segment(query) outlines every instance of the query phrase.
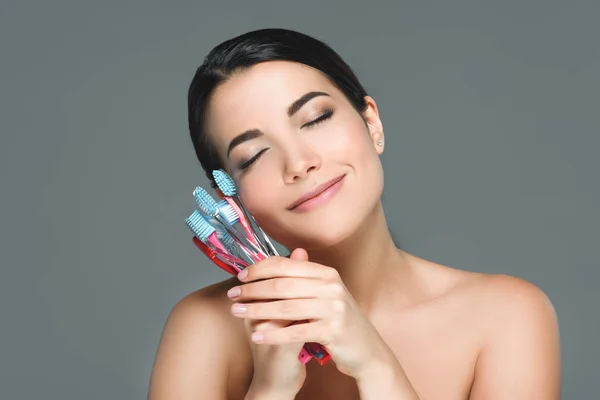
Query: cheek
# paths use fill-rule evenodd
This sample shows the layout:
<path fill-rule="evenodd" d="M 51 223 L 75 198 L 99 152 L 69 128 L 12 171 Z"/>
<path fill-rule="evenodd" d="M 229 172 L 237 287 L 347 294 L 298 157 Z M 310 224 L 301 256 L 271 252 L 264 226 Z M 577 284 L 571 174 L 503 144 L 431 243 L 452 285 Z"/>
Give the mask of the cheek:
<path fill-rule="evenodd" d="M 380 157 L 374 145 L 367 128 L 361 120 L 345 127 L 336 136 L 335 146 L 330 147 L 328 154 L 333 158 L 340 162 L 350 166 L 355 174 L 356 184 L 353 190 L 358 190 L 357 195 L 365 202 L 364 206 L 368 208 L 375 202 L 379 201 L 383 190 L 383 169 Z"/>
<path fill-rule="evenodd" d="M 247 208 L 257 221 L 261 225 L 268 222 L 268 218 L 273 216 L 273 206 L 282 203 L 281 192 L 281 187 L 275 187 L 276 180 L 272 177 L 266 176 L 262 173 L 244 180 L 244 184 L 238 187 L 240 196 Z"/>
<path fill-rule="evenodd" d="M 323 148 L 327 158 L 349 165 L 359 172 L 363 171 L 365 167 L 371 165 L 374 161 L 378 161 L 378 156 L 373 146 L 368 130 L 361 119 L 357 120 L 352 120 L 347 123 L 339 125 L 327 135 L 327 141 L 324 142 Z"/>

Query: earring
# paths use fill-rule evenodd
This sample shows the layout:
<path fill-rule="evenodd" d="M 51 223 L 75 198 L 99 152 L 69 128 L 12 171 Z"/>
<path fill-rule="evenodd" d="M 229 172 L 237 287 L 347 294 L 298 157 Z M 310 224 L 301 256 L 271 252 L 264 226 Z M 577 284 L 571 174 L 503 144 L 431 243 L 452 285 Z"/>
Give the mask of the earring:
<path fill-rule="evenodd" d="M 382 139 L 378 140 L 377 144 L 378 146 L 382 146 L 383 144 L 382 140 L 380 140 Z"/>

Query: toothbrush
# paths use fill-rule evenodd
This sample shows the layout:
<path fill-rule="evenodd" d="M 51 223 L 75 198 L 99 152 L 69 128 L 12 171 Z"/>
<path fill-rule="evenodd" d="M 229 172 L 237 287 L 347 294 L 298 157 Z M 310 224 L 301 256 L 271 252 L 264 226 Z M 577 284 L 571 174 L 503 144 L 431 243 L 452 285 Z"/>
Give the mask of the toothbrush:
<path fill-rule="evenodd" d="M 262 229 L 256 222 L 245 206 L 243 202 L 237 193 L 237 187 L 229 175 L 223 170 L 214 170 L 212 173 L 219 190 L 219 191 L 228 202 L 236 204 L 241 210 L 245 220 L 250 221 L 250 224 L 257 230 L 264 240 L 271 254 L 277 256 L 279 255 L 276 249 L 271 242 L 269 238 Z"/>
<path fill-rule="evenodd" d="M 242 215 L 246 218 L 240 216 L 240 220 L 244 219 L 250 221 L 265 241 L 271 255 L 279 256 L 278 252 L 260 226 L 256 222 L 252 215 L 249 213 L 240 197 L 237 194 L 237 187 L 229 175 L 223 170 L 214 170 L 212 173 L 219 190 L 224 196 L 224 197 L 229 203 L 234 202 L 242 212 L 240 215 Z M 245 225 L 243 229 L 247 229 Z"/>
<path fill-rule="evenodd" d="M 214 199 L 202 187 L 196 187 L 193 193 L 197 204 L 202 212 L 208 216 L 217 220 L 223 228 L 227 231 L 240 247 L 245 248 L 255 254 L 261 252 L 258 248 L 246 238 L 241 235 L 239 231 L 236 230 L 230 220 L 235 220 L 236 218 L 232 209 L 220 209 Z"/>
<path fill-rule="evenodd" d="M 218 203 L 217 203 L 220 209 L 231 210 L 228 214 L 235 214 L 236 218 L 236 222 L 239 222 L 247 236 L 250 241 L 259 246 L 266 254 L 269 250 L 261 243 L 244 214 L 237 204 L 229 197 L 224 196 L 224 198 Z M 233 223 L 230 219 L 230 221 L 233 226 Z"/>
<path fill-rule="evenodd" d="M 189 228 L 194 232 L 196 236 L 204 242 L 208 241 L 211 244 L 217 248 L 225 252 L 227 251 L 225 247 L 219 240 L 217 236 L 216 229 L 209 223 L 204 218 L 198 211 L 194 211 L 185 221 Z"/>
<path fill-rule="evenodd" d="M 229 253 L 228 251 L 218 238 L 216 230 L 198 211 L 194 211 L 191 216 L 186 219 L 186 223 L 190 229 L 201 241 L 205 243 L 218 254 L 227 261 L 239 264 L 240 263 L 245 264 L 245 261 L 236 256 Z"/>
<path fill-rule="evenodd" d="M 223 244 L 219 240 L 215 228 L 207 221 L 204 218 L 198 211 L 194 211 L 191 216 L 186 219 L 186 223 L 190 229 L 199 240 L 205 244 L 224 261 L 235 265 L 244 267 L 248 265 L 246 262 L 238 257 L 229 253 Z"/>
<path fill-rule="evenodd" d="M 242 226 L 243 230 L 246 234 L 246 239 L 251 242 L 254 246 L 254 248 L 259 250 L 266 255 L 267 251 L 257 238 L 255 234 L 251 229 L 247 221 L 243 218 L 243 214 L 240 214 L 240 210 L 235 203 L 231 204 L 226 198 L 216 203 L 219 214 L 223 216 L 232 227 L 239 223 Z"/>
<path fill-rule="evenodd" d="M 223 215 L 224 211 L 220 210 L 212 196 L 206 192 L 203 188 L 197 187 L 193 193 L 199 208 L 207 215 L 215 218 L 226 230 L 244 251 L 248 250 L 256 261 L 266 258 L 266 256 L 256 245 L 243 236 L 234 228 L 225 215 Z"/>
<path fill-rule="evenodd" d="M 234 276 L 248 265 L 244 263 L 240 264 L 230 259 L 224 260 L 218 256 L 220 255 L 219 247 L 215 244 L 220 243 L 214 238 L 215 234 L 215 230 L 196 210 L 186 221 L 186 222 L 194 233 L 193 242 L 213 263 L 226 272 Z M 303 347 L 297 358 L 304 364 L 310 361 L 313 357 L 309 351 Z M 223 255 L 229 255 L 227 253 Z M 208 228 L 213 228 L 212 230 Z"/>
<path fill-rule="evenodd" d="M 239 221 L 241 222 L 246 234 L 250 237 L 255 236 L 252 226 L 248 225 L 248 220 L 254 222 L 253 226 L 258 230 L 269 248 L 271 255 L 279 255 L 277 251 L 267 236 L 246 208 L 242 200 L 237 194 L 237 189 L 233 181 L 225 171 L 221 170 L 214 170 L 213 176 L 220 192 L 219 194 L 223 194 L 223 199 L 227 201 L 233 209 L 234 213 L 227 209 L 226 215 L 232 215 L 237 212 Z M 315 356 L 320 365 L 323 365 L 329 361 L 330 356 L 323 346 L 317 343 L 308 343 L 302 348 L 309 350 L 311 354 Z M 224 202 L 222 200 L 220 204 Z"/>
<path fill-rule="evenodd" d="M 216 229 L 217 236 L 228 252 L 230 254 L 244 260 L 247 263 L 252 263 L 254 259 L 249 253 L 245 252 L 237 245 L 235 241 L 231 236 L 219 222 L 213 217 L 208 216 L 206 218 L 209 223 Z"/>
<path fill-rule="evenodd" d="M 194 235 L 193 240 L 194 244 L 216 265 L 223 270 L 228 273 L 234 276 L 241 271 L 241 270 L 226 262 L 219 258 L 215 252 L 207 245 L 195 236 Z"/>
<path fill-rule="evenodd" d="M 229 253 L 233 253 L 236 248 L 236 244 L 233 239 L 214 217 L 207 217 L 206 220 L 215 228 L 218 238 L 228 251 Z"/>
<path fill-rule="evenodd" d="M 194 196 L 201 210 L 218 222 L 217 226 L 222 226 L 243 251 L 250 252 L 246 245 L 257 252 L 250 254 L 253 262 L 260 261 L 268 256 L 265 254 L 246 238 L 242 236 L 232 225 L 240 220 L 235 209 L 228 203 L 229 207 L 222 203 L 219 207 L 212 197 L 205 190 L 198 186 L 194 192 Z M 318 344 L 314 344 L 312 349 L 309 344 L 305 344 L 298 357 L 303 364 L 311 360 L 315 355 L 320 365 L 324 365 L 329 359 L 328 353 Z M 262 230 L 254 221 L 256 225 L 271 246 L 275 255 L 278 254 Z M 207 251 L 204 253 L 214 261 L 214 255 Z M 314 349 L 315 345 L 320 347 L 323 350 Z M 241 206 L 244 206 L 240 199 Z"/>
<path fill-rule="evenodd" d="M 231 204 L 226 198 L 216 203 L 216 205 L 220 214 L 226 219 L 231 226 L 234 226 L 239 223 L 242 226 L 243 230 L 246 234 L 246 239 L 248 240 L 256 246 L 258 246 L 260 251 L 265 257 L 260 258 L 262 259 L 266 258 L 268 251 L 264 246 L 258 239 L 255 234 L 251 229 L 241 213 L 240 215 L 240 210 L 235 203 Z"/>

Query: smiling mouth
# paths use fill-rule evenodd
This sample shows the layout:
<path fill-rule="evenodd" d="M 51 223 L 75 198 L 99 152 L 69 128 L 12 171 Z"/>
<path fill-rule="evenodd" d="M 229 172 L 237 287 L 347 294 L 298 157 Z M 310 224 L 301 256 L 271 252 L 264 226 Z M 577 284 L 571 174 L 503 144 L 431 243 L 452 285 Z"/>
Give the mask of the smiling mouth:
<path fill-rule="evenodd" d="M 307 210 L 317 205 L 326 201 L 334 195 L 341 186 L 341 184 L 346 175 L 344 174 L 322 184 L 307 192 L 293 203 L 287 210 Z"/>

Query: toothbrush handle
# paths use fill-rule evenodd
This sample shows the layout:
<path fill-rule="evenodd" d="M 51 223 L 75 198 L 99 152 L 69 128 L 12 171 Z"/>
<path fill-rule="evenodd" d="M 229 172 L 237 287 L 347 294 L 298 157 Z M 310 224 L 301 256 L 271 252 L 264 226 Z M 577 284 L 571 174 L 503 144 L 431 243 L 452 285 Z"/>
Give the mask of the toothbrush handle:
<path fill-rule="evenodd" d="M 324 365 L 332 358 L 323 346 L 317 343 L 311 343 L 313 342 L 304 344 L 303 350 L 307 349 L 308 351 L 316 360 L 322 367 Z"/>
<path fill-rule="evenodd" d="M 224 197 L 225 201 L 232 207 L 238 216 L 239 221 L 249 240 L 266 252 L 267 250 L 262 245 L 253 231 L 251 226 L 247 219 L 246 213 L 242 211 L 242 210 L 234 200 L 230 197 Z"/>
<path fill-rule="evenodd" d="M 247 267 L 248 263 L 238 257 L 233 255 L 226 251 L 224 251 L 218 248 L 212 248 L 213 252 L 222 260 L 227 263 L 231 266 L 235 268 L 238 272 Z M 211 247 L 209 242 L 208 246 Z"/>
<path fill-rule="evenodd" d="M 215 217 L 221 224 L 225 230 L 226 230 L 242 249 L 243 249 L 247 252 L 258 254 L 263 253 L 259 246 L 256 245 L 252 242 L 246 237 L 241 235 L 239 231 L 234 228 L 230 223 L 218 214 Z"/>
<path fill-rule="evenodd" d="M 214 252 L 204 243 L 201 240 L 194 236 L 193 239 L 194 244 L 216 265 L 220 268 L 229 273 L 235 276 L 237 272 L 234 267 L 225 262 L 218 258 Z"/>
<path fill-rule="evenodd" d="M 299 361 L 303 364 L 307 364 L 313 357 L 309 351 L 308 352 L 307 347 L 305 344 L 301 350 L 298 356 Z"/>
<path fill-rule="evenodd" d="M 240 219 L 240 221 L 246 233 L 249 237 L 253 237 L 253 242 L 258 243 L 263 250 L 273 256 L 280 256 L 268 237 L 257 223 L 253 216 L 252 216 L 239 196 L 236 195 L 232 197 L 224 197 L 225 199 L 236 211 Z M 264 246 L 259 239 L 259 235 L 265 242 Z"/>

